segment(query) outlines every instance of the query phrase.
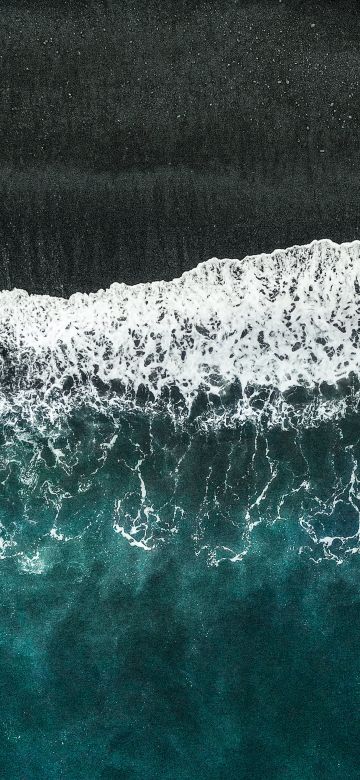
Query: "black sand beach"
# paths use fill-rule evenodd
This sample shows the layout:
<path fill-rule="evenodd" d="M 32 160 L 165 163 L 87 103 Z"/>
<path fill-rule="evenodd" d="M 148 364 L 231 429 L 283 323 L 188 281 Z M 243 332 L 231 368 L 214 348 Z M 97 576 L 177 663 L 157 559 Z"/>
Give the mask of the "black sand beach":
<path fill-rule="evenodd" d="M 95 290 L 116 280 L 130 283 L 163 278 L 170 279 L 211 256 L 241 256 L 325 237 L 341 242 L 359 237 L 358 179 L 360 174 L 359 137 L 360 106 L 359 91 L 360 51 L 358 46 L 360 19 L 354 2 L 179 2 L 109 2 L 17 2 L 2 5 L 0 19 L 1 110 L 0 115 L 0 286 L 66 295 L 77 290 Z"/>

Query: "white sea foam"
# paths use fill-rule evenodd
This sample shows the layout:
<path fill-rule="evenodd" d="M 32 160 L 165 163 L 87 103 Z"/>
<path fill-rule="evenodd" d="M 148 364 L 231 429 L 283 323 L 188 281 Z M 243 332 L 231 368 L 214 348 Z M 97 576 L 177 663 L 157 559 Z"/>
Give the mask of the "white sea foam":
<path fill-rule="evenodd" d="M 126 391 L 135 393 L 141 385 L 148 387 L 156 400 L 165 386 L 176 386 L 189 406 L 199 390 L 218 395 L 236 379 L 243 386 L 272 386 L 283 392 L 295 385 L 315 386 L 325 382 L 332 385 L 351 373 L 360 374 L 359 326 L 360 322 L 360 241 L 339 245 L 327 240 L 241 259 L 211 259 L 169 283 L 161 281 L 133 286 L 115 283 L 107 290 L 88 295 L 77 293 L 68 299 L 34 295 L 18 289 L 0 292 L 0 379 L 3 390 L 2 404 L 10 394 L 19 403 L 48 403 L 68 383 L 93 396 L 101 387 L 117 380 Z M 91 384 L 96 376 L 97 389 Z"/>

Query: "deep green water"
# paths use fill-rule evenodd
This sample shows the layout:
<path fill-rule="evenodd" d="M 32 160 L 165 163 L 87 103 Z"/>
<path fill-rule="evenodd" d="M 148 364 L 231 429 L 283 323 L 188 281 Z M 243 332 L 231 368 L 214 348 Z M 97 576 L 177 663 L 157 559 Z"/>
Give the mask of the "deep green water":
<path fill-rule="evenodd" d="M 142 411 L 121 413 L 111 419 L 84 408 L 51 432 L 3 419 L 0 460 L 2 540 L 0 619 L 0 777 L 7 779 L 124 779 L 341 778 L 359 778 L 360 680 L 360 614 L 357 461 L 359 454 L 360 417 L 353 411 L 340 420 L 286 430 L 209 423 L 201 419 L 175 425 L 169 416 Z M 318 540 L 339 535 L 332 544 Z"/>

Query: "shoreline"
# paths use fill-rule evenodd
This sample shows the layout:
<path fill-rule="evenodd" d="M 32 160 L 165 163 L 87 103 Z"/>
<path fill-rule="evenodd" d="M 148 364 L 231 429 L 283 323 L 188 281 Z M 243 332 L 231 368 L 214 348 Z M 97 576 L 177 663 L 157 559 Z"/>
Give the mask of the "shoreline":
<path fill-rule="evenodd" d="M 308 245 L 317 236 L 326 236 L 336 244 L 357 240 L 360 236 L 360 217 L 357 199 L 351 194 L 358 190 L 360 174 L 340 166 L 329 174 L 315 180 L 300 169 L 290 176 L 284 171 L 271 180 L 250 171 L 246 177 L 238 169 L 194 171 L 188 168 L 160 168 L 144 171 L 137 169 L 115 175 L 62 168 L 0 168 L 0 196 L 2 203 L 0 218 L 0 289 L 24 289 L 31 293 L 67 297 L 76 292 L 95 292 L 117 282 L 131 285 L 161 280 L 170 281 L 212 257 L 242 257 L 274 252 L 276 248 Z"/>

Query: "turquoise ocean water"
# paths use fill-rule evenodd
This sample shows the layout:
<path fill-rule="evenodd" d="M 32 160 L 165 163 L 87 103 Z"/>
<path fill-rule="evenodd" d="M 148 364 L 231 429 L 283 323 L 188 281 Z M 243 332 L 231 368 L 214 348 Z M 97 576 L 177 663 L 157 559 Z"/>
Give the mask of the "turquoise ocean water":
<path fill-rule="evenodd" d="M 98 298 L 76 297 L 68 320 L 64 302 L 3 292 L 1 322 L 0 541 L 0 777 L 84 780 L 88 778 L 137 779 L 359 778 L 360 705 L 359 476 L 360 439 L 359 382 L 357 378 L 358 246 L 337 248 L 329 242 L 276 255 L 276 275 L 265 255 L 254 264 L 258 286 L 242 277 L 243 264 L 236 262 L 229 280 L 229 262 L 200 270 L 190 290 L 182 287 L 121 289 L 121 300 Z M 242 345 L 252 316 L 249 349 Z M 202 295 L 201 309 L 193 306 Z"/>

